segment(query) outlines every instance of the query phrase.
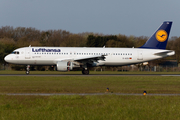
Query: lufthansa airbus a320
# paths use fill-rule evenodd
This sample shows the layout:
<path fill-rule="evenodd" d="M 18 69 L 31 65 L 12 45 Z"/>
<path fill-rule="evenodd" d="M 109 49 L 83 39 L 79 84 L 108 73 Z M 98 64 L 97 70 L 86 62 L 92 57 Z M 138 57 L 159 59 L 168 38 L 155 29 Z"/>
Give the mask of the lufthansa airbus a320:
<path fill-rule="evenodd" d="M 73 68 L 80 67 L 82 68 L 82 74 L 89 74 L 89 70 L 88 69 L 89 67 L 104 66 L 119 66 L 135 64 L 163 58 L 165 57 L 174 55 L 176 53 L 172 50 L 166 50 L 166 47 L 171 28 L 172 22 L 168 21 L 167 22 L 163 22 L 163 23 L 148 40 L 144 45 L 138 48 L 108 48 L 102 47 L 104 48 L 90 47 L 30 47 L 32 46 L 27 47 L 19 48 L 15 50 L 10 54 L 5 57 L 4 60 L 9 63 L 24 65 L 27 65 L 27 69 L 26 74 L 29 74 L 29 66 L 32 65 L 51 65 L 56 66 L 57 71 L 66 71 L 73 70 Z"/>

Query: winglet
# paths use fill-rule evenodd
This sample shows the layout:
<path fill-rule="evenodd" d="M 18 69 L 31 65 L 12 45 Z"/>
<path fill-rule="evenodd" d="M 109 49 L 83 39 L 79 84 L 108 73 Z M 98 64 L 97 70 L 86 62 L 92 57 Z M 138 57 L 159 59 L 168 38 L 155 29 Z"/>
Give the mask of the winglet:
<path fill-rule="evenodd" d="M 165 21 L 167 22 L 163 22 L 163 23 L 158 29 L 150 38 L 151 39 L 147 39 L 149 40 L 142 46 L 139 48 L 154 49 L 166 49 L 166 47 L 168 39 L 170 33 L 171 25 L 172 27 L 172 22 L 170 21 Z"/>

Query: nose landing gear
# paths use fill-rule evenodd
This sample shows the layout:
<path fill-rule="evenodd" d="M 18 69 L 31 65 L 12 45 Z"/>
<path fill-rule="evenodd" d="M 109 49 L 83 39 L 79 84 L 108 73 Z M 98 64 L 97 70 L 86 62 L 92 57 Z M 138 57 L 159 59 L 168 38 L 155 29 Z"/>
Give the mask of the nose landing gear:
<path fill-rule="evenodd" d="M 30 72 L 30 65 L 27 65 L 26 70 L 26 71 L 27 76 Z"/>

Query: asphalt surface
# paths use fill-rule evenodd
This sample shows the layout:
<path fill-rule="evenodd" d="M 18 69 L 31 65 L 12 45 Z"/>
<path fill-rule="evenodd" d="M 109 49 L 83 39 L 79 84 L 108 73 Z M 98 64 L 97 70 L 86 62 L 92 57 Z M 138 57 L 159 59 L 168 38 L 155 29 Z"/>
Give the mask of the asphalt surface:
<path fill-rule="evenodd" d="M 30 75 L 22 74 L 0 74 L 0 76 L 178 76 L 179 78 L 180 75 L 176 74 L 91 74 L 87 75 L 75 74 L 28 74 Z"/>

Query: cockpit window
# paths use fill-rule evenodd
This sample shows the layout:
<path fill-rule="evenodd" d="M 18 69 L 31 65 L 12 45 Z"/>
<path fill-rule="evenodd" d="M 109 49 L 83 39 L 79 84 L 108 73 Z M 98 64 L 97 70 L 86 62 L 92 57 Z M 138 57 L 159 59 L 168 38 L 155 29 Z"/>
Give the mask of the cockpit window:
<path fill-rule="evenodd" d="M 19 54 L 19 51 L 14 51 L 10 54 Z"/>

